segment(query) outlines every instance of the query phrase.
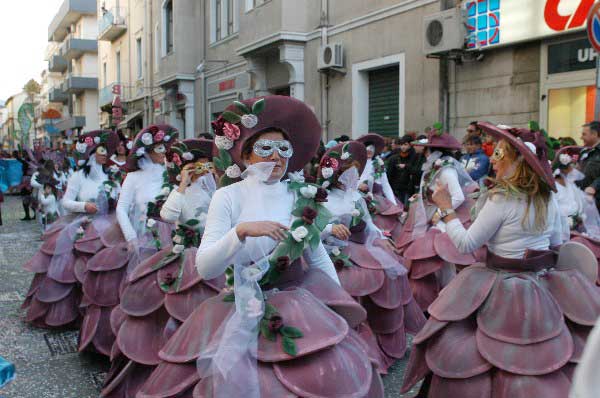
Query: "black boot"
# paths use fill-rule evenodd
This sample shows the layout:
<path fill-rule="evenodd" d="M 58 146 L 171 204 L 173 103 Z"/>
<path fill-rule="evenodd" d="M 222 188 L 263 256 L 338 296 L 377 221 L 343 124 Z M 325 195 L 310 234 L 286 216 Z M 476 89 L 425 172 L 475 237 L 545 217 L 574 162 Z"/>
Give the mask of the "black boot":
<path fill-rule="evenodd" d="M 29 206 L 23 203 L 23 208 L 25 213 L 25 217 L 20 220 L 24 221 L 27 221 L 32 220 L 29 213 Z"/>

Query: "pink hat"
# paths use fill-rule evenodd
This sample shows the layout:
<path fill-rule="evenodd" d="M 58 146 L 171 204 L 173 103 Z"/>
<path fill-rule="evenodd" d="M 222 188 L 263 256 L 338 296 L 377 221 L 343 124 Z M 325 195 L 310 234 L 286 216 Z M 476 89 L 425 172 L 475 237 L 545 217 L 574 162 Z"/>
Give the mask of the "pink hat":
<path fill-rule="evenodd" d="M 441 130 L 434 130 L 440 133 L 430 133 L 427 139 L 427 142 L 417 141 L 413 142 L 413 146 L 422 146 L 427 147 L 453 150 L 459 150 L 462 148 L 462 144 L 454 137 L 447 133 L 441 133 Z"/>
<path fill-rule="evenodd" d="M 139 169 L 138 164 L 138 160 L 143 157 L 143 155 L 156 146 L 160 145 L 164 145 L 166 151 L 176 142 L 178 135 L 178 131 L 173 127 L 167 124 L 161 124 L 148 126 L 137 134 L 133 141 L 133 146 L 127 160 L 125 167 L 128 172 L 136 171 Z"/>
<path fill-rule="evenodd" d="M 375 155 L 380 154 L 383 150 L 385 146 L 385 142 L 384 138 L 380 135 L 375 133 L 369 133 L 362 136 L 355 141 L 362 143 L 366 147 L 372 144 L 375 148 Z"/>
<path fill-rule="evenodd" d="M 479 122 L 478 126 L 485 132 L 498 140 L 504 139 L 518 151 L 537 174 L 541 176 L 549 187 L 556 192 L 555 180 L 547 156 L 547 147 L 545 137 L 539 132 L 526 129 L 522 129 L 499 127 L 487 122 Z M 531 143 L 535 148 L 535 153 L 529 146 L 525 143 Z"/>
<path fill-rule="evenodd" d="M 228 107 L 218 119 L 212 123 L 215 136 L 215 153 L 219 150 L 224 151 L 231 157 L 231 161 L 243 170 L 244 164 L 242 157 L 242 150 L 246 141 L 257 134 L 264 132 L 270 129 L 278 129 L 285 132 L 292 145 L 294 152 L 288 163 L 288 172 L 294 172 L 300 170 L 312 159 L 318 149 L 321 136 L 321 126 L 313 112 L 305 103 L 292 97 L 282 96 L 268 96 L 236 102 Z M 215 165 L 228 166 L 222 163 L 222 159 L 215 159 Z"/>

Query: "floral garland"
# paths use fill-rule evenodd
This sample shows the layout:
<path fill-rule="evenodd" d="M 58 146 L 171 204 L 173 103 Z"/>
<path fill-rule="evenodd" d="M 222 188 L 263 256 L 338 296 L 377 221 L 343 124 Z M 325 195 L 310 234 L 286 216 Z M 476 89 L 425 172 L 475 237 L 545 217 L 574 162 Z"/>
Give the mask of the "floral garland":
<path fill-rule="evenodd" d="M 426 196 L 427 191 L 437 175 L 440 170 L 445 167 L 452 166 L 453 164 L 452 162 L 446 159 L 437 159 L 434 163 L 432 168 L 424 177 L 424 183 L 421 188 L 422 194 Z"/>
<path fill-rule="evenodd" d="M 381 157 L 379 156 L 374 156 L 372 160 L 370 161 L 372 162 L 374 179 L 377 180 L 381 178 L 385 172 L 385 163 Z"/>
<path fill-rule="evenodd" d="M 583 220 L 580 214 L 576 212 L 576 214 L 570 215 L 568 218 L 569 229 L 574 230 L 580 232 L 584 230 L 583 225 Z"/>
<path fill-rule="evenodd" d="M 269 268 L 258 284 L 263 288 L 276 283 L 293 262 L 299 259 L 307 248 L 316 249 L 321 241 L 321 233 L 327 225 L 331 216 L 330 212 L 322 204 L 327 201 L 327 191 L 322 187 L 304 182 L 302 176 L 291 174 L 288 189 L 295 193 L 296 200 L 292 213 L 296 218 L 292 223 L 285 239 L 278 244 L 269 259 Z M 260 322 L 259 332 L 265 338 L 271 341 L 276 341 L 277 334 L 282 335 L 282 348 L 288 355 L 293 356 L 297 355 L 297 348 L 294 340 L 303 337 L 302 332 L 298 329 L 285 324 L 283 319 L 276 308 L 267 302 L 264 315 Z M 227 283 L 230 287 L 234 284 L 232 267 L 226 270 Z M 225 302 L 235 302 L 235 297 L 232 293 L 224 297 Z"/>
<path fill-rule="evenodd" d="M 219 170 L 224 173 L 220 182 L 220 186 L 226 186 L 231 184 L 241 176 L 241 170 L 238 165 L 234 164 L 228 151 L 232 149 L 236 142 L 240 137 L 241 133 L 239 124 L 248 129 L 255 128 L 259 121 L 258 116 L 264 111 L 266 102 L 264 98 L 258 100 L 253 104 L 251 109 L 245 104 L 238 101 L 234 101 L 234 105 L 239 113 L 227 110 L 222 113 L 216 120 L 211 123 L 215 136 L 215 145 L 219 151 L 218 157 L 214 158 L 215 167 Z"/>
<path fill-rule="evenodd" d="M 173 189 L 173 186 L 169 180 L 169 176 L 167 171 L 163 171 L 163 183 L 161 192 L 152 201 L 147 204 L 146 220 L 146 226 L 152 234 L 154 244 L 157 250 L 161 250 L 162 246 L 159 235 L 156 219 L 160 219 L 160 211 L 172 189 Z"/>
<path fill-rule="evenodd" d="M 172 139 L 177 137 L 178 134 L 176 130 L 169 134 L 155 126 L 148 127 L 148 131 L 142 134 L 135 143 L 134 147 L 137 147 L 135 154 L 137 158 L 143 157 L 147 150 L 149 148 L 156 145 L 163 145 L 167 143 Z"/>
<path fill-rule="evenodd" d="M 102 183 L 103 190 L 108 200 L 113 199 L 113 191 L 122 184 L 123 178 L 123 172 L 117 165 L 113 165 L 109 167 L 107 174 L 108 179 Z"/>
<path fill-rule="evenodd" d="M 321 175 L 318 180 L 322 187 L 326 189 L 330 187 L 336 180 L 339 176 L 337 175 L 340 169 L 341 161 L 347 160 L 351 158 L 351 154 L 348 150 L 348 144 L 345 144 L 342 148 L 342 152 L 341 154 L 336 151 L 331 151 L 327 156 L 322 159 L 320 163 Z"/>
<path fill-rule="evenodd" d="M 110 133 L 109 132 L 104 132 L 94 137 L 88 136 L 82 141 L 78 141 L 75 146 L 75 150 L 74 154 L 77 161 L 77 166 L 82 166 L 85 162 L 84 156 L 89 148 L 103 144 L 107 144 Z"/>

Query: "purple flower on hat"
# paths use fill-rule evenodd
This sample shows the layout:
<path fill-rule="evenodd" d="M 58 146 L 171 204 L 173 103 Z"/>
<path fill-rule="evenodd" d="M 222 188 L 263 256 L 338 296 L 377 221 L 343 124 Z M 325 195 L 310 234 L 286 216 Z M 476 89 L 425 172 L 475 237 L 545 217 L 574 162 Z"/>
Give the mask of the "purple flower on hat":
<path fill-rule="evenodd" d="M 224 127 L 226 122 L 224 118 L 220 115 L 215 121 L 211 122 L 211 125 L 216 136 L 223 136 L 224 134 Z"/>
<path fill-rule="evenodd" d="M 155 134 L 154 139 L 155 137 L 155 141 L 159 142 L 163 140 L 165 136 L 165 135 L 164 131 L 160 130 Z"/>

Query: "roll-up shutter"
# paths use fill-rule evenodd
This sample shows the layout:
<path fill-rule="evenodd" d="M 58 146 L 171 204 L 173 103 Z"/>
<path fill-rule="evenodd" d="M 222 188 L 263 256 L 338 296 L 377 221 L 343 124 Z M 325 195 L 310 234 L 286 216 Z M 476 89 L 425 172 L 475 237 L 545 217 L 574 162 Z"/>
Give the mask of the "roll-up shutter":
<path fill-rule="evenodd" d="M 369 72 L 369 131 L 386 136 L 399 136 L 399 81 L 399 67 L 395 66 Z"/>

